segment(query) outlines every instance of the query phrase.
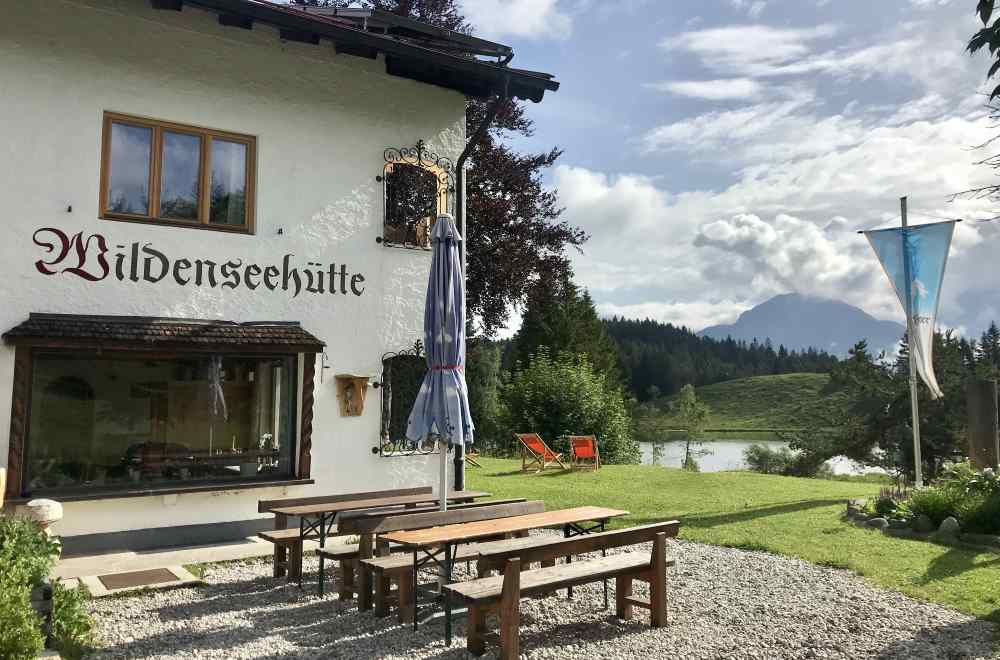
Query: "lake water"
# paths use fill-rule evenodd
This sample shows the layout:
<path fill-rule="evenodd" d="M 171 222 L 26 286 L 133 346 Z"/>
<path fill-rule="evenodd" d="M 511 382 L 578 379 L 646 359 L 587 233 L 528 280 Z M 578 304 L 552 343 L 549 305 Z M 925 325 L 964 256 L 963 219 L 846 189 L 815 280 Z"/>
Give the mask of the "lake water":
<path fill-rule="evenodd" d="M 744 450 L 754 444 L 763 445 L 773 450 L 788 446 L 786 442 L 769 440 L 744 440 L 728 439 L 706 440 L 695 448 L 709 453 L 696 457 L 701 472 L 716 472 L 730 470 L 744 470 L 748 468 L 744 459 Z M 684 441 L 668 441 L 660 443 L 644 442 L 640 444 L 643 464 L 677 468 L 682 466 L 684 455 Z M 860 465 L 844 457 L 837 457 L 827 462 L 835 474 L 862 474 L 868 472 L 877 471 Z"/>

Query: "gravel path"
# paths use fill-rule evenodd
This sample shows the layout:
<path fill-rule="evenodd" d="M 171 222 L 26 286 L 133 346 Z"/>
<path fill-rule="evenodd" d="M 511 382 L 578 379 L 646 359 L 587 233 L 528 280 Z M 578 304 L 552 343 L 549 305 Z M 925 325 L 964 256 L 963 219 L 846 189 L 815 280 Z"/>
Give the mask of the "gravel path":
<path fill-rule="evenodd" d="M 521 649 L 527 658 L 676 658 L 680 659 L 813 658 L 939 660 L 992 657 L 993 625 L 939 606 L 922 603 L 895 593 L 874 588 L 847 571 L 818 567 L 792 558 L 678 541 L 671 550 L 680 560 L 668 575 L 669 625 L 654 631 L 640 619 L 622 623 L 604 609 L 600 584 L 577 589 L 573 602 L 557 594 L 544 599 L 522 601 Z M 308 558 L 306 591 L 270 576 L 270 562 L 246 562 L 209 568 L 206 586 L 94 601 L 93 607 L 103 647 L 94 657 L 102 659 L 137 658 L 305 658 L 436 658 L 465 658 L 464 619 L 458 619 L 454 646 L 445 648 L 441 623 L 424 624 L 417 633 L 389 619 L 358 613 L 354 601 L 340 602 L 336 596 L 315 597 L 315 559 Z M 637 584 L 641 596 L 646 585 Z"/>

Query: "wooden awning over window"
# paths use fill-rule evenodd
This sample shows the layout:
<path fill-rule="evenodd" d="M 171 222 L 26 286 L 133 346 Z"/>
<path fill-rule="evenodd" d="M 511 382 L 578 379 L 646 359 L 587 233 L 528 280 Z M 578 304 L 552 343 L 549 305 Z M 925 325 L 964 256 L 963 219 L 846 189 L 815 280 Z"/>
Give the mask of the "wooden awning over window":
<path fill-rule="evenodd" d="M 87 348 L 99 350 L 172 350 L 190 352 L 315 353 L 323 351 L 324 343 L 297 323 L 283 322 L 265 322 L 239 323 L 226 321 L 116 316 L 91 316 L 32 313 L 28 319 L 2 335 L 3 341 L 9 345 L 56 348 Z"/>

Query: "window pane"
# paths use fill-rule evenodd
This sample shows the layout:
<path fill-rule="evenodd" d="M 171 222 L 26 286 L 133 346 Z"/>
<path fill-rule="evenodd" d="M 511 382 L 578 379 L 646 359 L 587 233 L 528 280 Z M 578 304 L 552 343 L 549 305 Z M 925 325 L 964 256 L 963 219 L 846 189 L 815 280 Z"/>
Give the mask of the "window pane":
<path fill-rule="evenodd" d="M 210 222 L 214 224 L 233 225 L 246 225 L 246 191 L 247 145 L 213 138 L 212 143 L 211 163 L 212 167 Z"/>
<path fill-rule="evenodd" d="M 292 474 L 293 416 L 295 408 L 293 357 L 260 358 L 181 356 L 171 359 L 108 358 L 50 354 L 38 357 L 35 363 L 27 463 L 28 490 L 78 490 L 94 487 L 131 488 L 137 485 L 286 478 Z"/>
<path fill-rule="evenodd" d="M 198 214 L 200 160 L 201 138 L 192 135 L 163 131 L 163 153 L 160 198 L 160 217 L 187 220 L 198 220 Z"/>
<path fill-rule="evenodd" d="M 140 215 L 149 215 L 149 192 L 150 162 L 153 130 L 149 128 L 117 123 L 112 123 L 107 197 L 108 211 Z"/>
<path fill-rule="evenodd" d="M 407 244 L 426 246 L 430 245 L 430 230 L 437 210 L 438 178 L 433 172 L 417 166 L 403 163 L 392 163 L 387 166 L 385 172 L 385 195 L 386 213 L 384 233 L 386 242 L 397 244 Z"/>

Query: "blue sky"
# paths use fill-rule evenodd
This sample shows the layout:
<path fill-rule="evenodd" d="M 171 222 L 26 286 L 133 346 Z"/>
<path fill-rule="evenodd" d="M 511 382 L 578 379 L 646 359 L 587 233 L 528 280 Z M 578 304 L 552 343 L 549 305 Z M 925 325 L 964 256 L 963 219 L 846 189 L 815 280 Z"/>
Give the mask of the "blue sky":
<path fill-rule="evenodd" d="M 990 171 L 973 163 L 987 154 L 970 148 L 992 136 L 982 91 L 987 59 L 966 55 L 964 45 L 978 25 L 970 0 L 461 0 L 478 33 L 513 45 L 518 53 L 512 65 L 554 72 L 564 86 L 530 110 L 538 132 L 520 145 L 529 148 L 563 147 L 565 154 L 547 182 L 558 189 L 568 220 L 586 229 L 593 237 L 574 263 L 578 281 L 590 290 L 602 313 L 654 318 L 693 327 L 732 321 L 742 311 L 774 295 L 791 291 L 843 299 L 881 318 L 901 318 L 898 305 L 865 240 L 855 230 L 898 223 L 899 195 L 909 195 L 912 223 L 933 222 L 936 216 L 968 218 L 957 230 L 942 299 L 940 322 L 976 335 L 990 319 L 1000 319 L 1000 261 L 995 256 L 1000 225 L 974 221 L 992 215 L 997 204 L 972 200 L 949 201 L 951 194 L 995 180 Z"/>

